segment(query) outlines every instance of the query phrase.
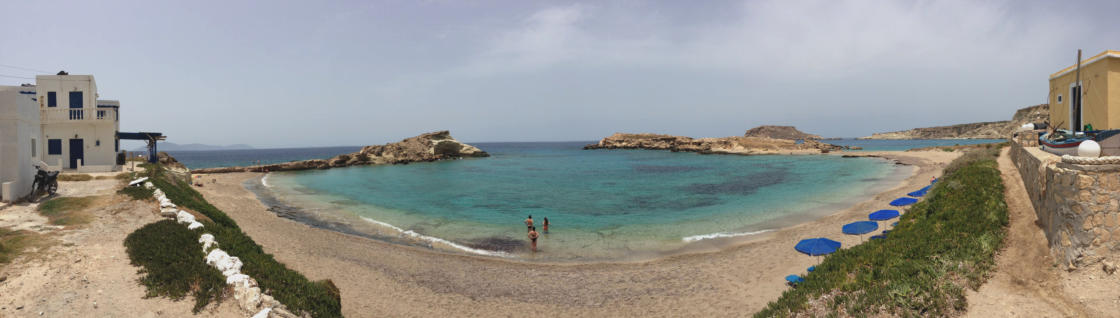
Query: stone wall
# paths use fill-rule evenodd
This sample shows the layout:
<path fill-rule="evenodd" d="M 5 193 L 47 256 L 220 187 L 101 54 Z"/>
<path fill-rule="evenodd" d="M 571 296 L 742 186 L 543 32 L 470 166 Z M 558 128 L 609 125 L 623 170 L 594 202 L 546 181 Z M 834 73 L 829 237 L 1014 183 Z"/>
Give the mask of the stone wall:
<path fill-rule="evenodd" d="M 1043 151 L 1036 147 L 1025 147 L 1017 142 L 1012 142 L 1010 154 L 1020 173 L 1039 220 L 1039 225 L 1045 232 L 1051 251 L 1055 258 L 1071 268 L 1105 257 L 1120 248 L 1120 165 L 1078 165 L 1062 163 L 1060 157 Z"/>

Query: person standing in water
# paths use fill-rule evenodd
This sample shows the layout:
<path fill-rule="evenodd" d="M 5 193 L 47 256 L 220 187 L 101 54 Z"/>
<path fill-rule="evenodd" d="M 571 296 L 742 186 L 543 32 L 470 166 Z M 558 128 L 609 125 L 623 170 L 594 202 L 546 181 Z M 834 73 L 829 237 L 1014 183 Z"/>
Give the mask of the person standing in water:
<path fill-rule="evenodd" d="M 533 223 L 534 223 L 531 215 L 529 215 L 527 219 L 524 221 L 527 227 L 528 232 L 529 231 L 532 231 L 533 227 Z"/>
<path fill-rule="evenodd" d="M 529 228 L 528 237 L 531 241 L 531 247 L 533 252 L 537 252 L 537 240 L 539 236 L 539 232 L 536 232 L 535 227 L 530 226 Z"/>
<path fill-rule="evenodd" d="M 544 216 L 542 226 L 543 224 L 543 233 L 547 234 L 549 231 L 549 225 L 550 225 L 549 221 L 547 217 L 545 217 Z"/>

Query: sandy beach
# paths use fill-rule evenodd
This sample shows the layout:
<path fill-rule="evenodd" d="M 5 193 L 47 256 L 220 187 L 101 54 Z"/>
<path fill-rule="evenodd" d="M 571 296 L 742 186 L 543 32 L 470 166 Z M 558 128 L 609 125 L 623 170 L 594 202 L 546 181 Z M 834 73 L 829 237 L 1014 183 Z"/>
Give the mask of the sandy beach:
<path fill-rule="evenodd" d="M 896 186 L 867 200 L 820 219 L 756 236 L 738 245 L 718 251 L 673 256 L 646 262 L 577 264 L 542 264 L 446 253 L 420 247 L 399 245 L 316 228 L 277 216 L 241 185 L 248 179 L 261 177 L 256 173 L 217 174 L 204 176 L 203 180 L 217 180 L 199 189 L 211 203 L 228 213 L 250 235 L 277 259 L 314 280 L 330 279 L 341 288 L 344 314 L 351 317 L 407 316 L 509 316 L 531 314 L 586 316 L 743 316 L 759 310 L 787 289 L 783 279 L 784 275 L 801 273 L 818 260 L 792 250 L 799 239 L 823 236 L 839 240 L 846 246 L 859 243 L 861 238 L 840 233 L 840 224 L 866 218 L 866 213 L 889 207 L 887 202 L 923 186 L 959 153 L 938 152 L 861 152 L 857 154 L 883 157 L 914 167 L 912 175 Z"/>

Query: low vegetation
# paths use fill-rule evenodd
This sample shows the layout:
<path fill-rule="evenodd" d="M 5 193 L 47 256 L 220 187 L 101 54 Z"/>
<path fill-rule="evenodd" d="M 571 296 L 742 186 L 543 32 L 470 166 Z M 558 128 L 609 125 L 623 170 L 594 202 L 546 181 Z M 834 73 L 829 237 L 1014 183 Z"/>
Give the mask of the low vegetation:
<path fill-rule="evenodd" d="M 197 242 L 199 234 L 171 220 L 165 220 L 149 224 L 128 235 L 124 243 L 132 264 L 141 267 L 141 284 L 147 287 L 147 297 L 165 296 L 179 301 L 189 294 L 196 300 L 193 310 L 196 314 L 212 302 L 220 301 L 225 291 L 225 280 L 222 273 L 202 261 L 205 256 Z"/>
<path fill-rule="evenodd" d="M 813 273 L 807 274 L 805 283 L 787 291 L 755 317 L 836 315 L 841 316 L 953 316 L 967 309 L 964 288 L 976 289 L 985 281 L 994 264 L 994 254 L 1002 244 L 1008 222 L 1007 208 L 1003 195 L 1003 186 L 995 159 L 1001 147 L 980 146 L 952 162 L 944 171 L 944 175 L 922 201 L 913 205 L 886 239 L 869 241 L 837 252 L 826 257 Z"/>
<path fill-rule="evenodd" d="M 94 180 L 93 176 L 86 174 L 59 174 L 57 178 L 59 182 L 60 181 L 85 181 Z"/>
<path fill-rule="evenodd" d="M 22 230 L 16 231 L 4 228 L 0 228 L 0 265 L 8 264 L 25 249 L 31 247 L 43 247 L 45 242 L 41 235 L 31 231 Z"/>
<path fill-rule="evenodd" d="M 341 317 L 340 291 L 329 280 L 314 282 L 297 272 L 288 268 L 268 254 L 237 226 L 235 221 L 223 212 L 209 203 L 186 182 L 174 178 L 159 166 L 149 165 L 147 170 L 149 179 L 174 202 L 180 206 L 203 214 L 209 220 L 199 219 L 205 226 L 205 231 L 213 234 L 223 250 L 243 261 L 242 272 L 256 279 L 262 291 L 269 294 L 296 313 L 305 312 L 314 317 Z M 139 263 L 148 273 L 159 270 L 152 267 L 159 264 L 190 263 L 205 265 L 201 256 L 188 253 L 166 253 L 150 250 L 156 248 L 173 248 L 148 244 L 129 248 L 129 256 L 136 262 L 149 258 L 157 258 Z M 175 275 L 160 275 L 152 277 L 153 283 L 145 282 L 150 292 L 159 295 L 173 295 L 162 292 L 160 288 L 173 288 L 179 294 L 195 293 L 197 307 L 200 297 L 205 298 L 207 303 L 220 293 L 209 290 L 200 291 L 193 285 L 198 277 Z M 188 231 L 181 225 L 177 226 L 185 231 L 181 244 L 187 247 L 176 247 L 202 252 L 197 240 L 202 231 Z M 135 235 L 155 235 L 158 231 L 147 234 L 137 234 L 146 229 L 140 229 Z"/>
<path fill-rule="evenodd" d="M 117 191 L 117 193 L 127 196 L 135 200 L 146 200 L 152 198 L 154 190 L 150 189 L 140 186 L 127 186 Z"/>
<path fill-rule="evenodd" d="M 88 223 L 92 219 L 92 215 L 86 211 L 92 205 L 100 198 L 90 196 L 88 197 L 60 197 L 52 199 L 41 204 L 38 207 L 39 212 L 44 216 L 48 217 L 50 223 L 56 225 L 75 225 Z"/>

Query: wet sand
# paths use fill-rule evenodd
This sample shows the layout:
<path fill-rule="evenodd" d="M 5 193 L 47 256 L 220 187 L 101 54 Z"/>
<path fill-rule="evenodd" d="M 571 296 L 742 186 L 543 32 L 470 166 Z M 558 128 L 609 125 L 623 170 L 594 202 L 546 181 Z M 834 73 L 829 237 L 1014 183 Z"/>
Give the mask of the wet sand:
<path fill-rule="evenodd" d="M 215 180 L 198 189 L 213 204 L 227 213 L 240 224 L 241 228 L 281 262 L 315 280 L 330 279 L 341 288 L 344 314 L 351 317 L 412 316 L 522 316 L 526 315 L 575 316 L 743 316 L 752 314 L 785 292 L 784 275 L 803 273 L 818 260 L 797 252 L 792 248 L 799 239 L 823 236 L 838 240 L 846 246 L 860 243 L 861 237 L 841 234 L 840 224 L 865 219 L 869 212 L 889 207 L 887 202 L 926 185 L 931 176 L 939 176 L 943 167 L 960 154 L 955 152 L 932 151 L 928 152 L 861 152 L 853 154 L 883 157 L 913 166 L 913 174 L 896 186 L 869 199 L 816 220 L 753 236 L 724 249 L 671 256 L 649 261 L 581 264 L 546 264 L 448 253 L 426 248 L 389 243 L 318 228 L 280 217 L 269 211 L 242 183 L 261 174 L 241 173 L 206 175 L 203 180 Z"/>

